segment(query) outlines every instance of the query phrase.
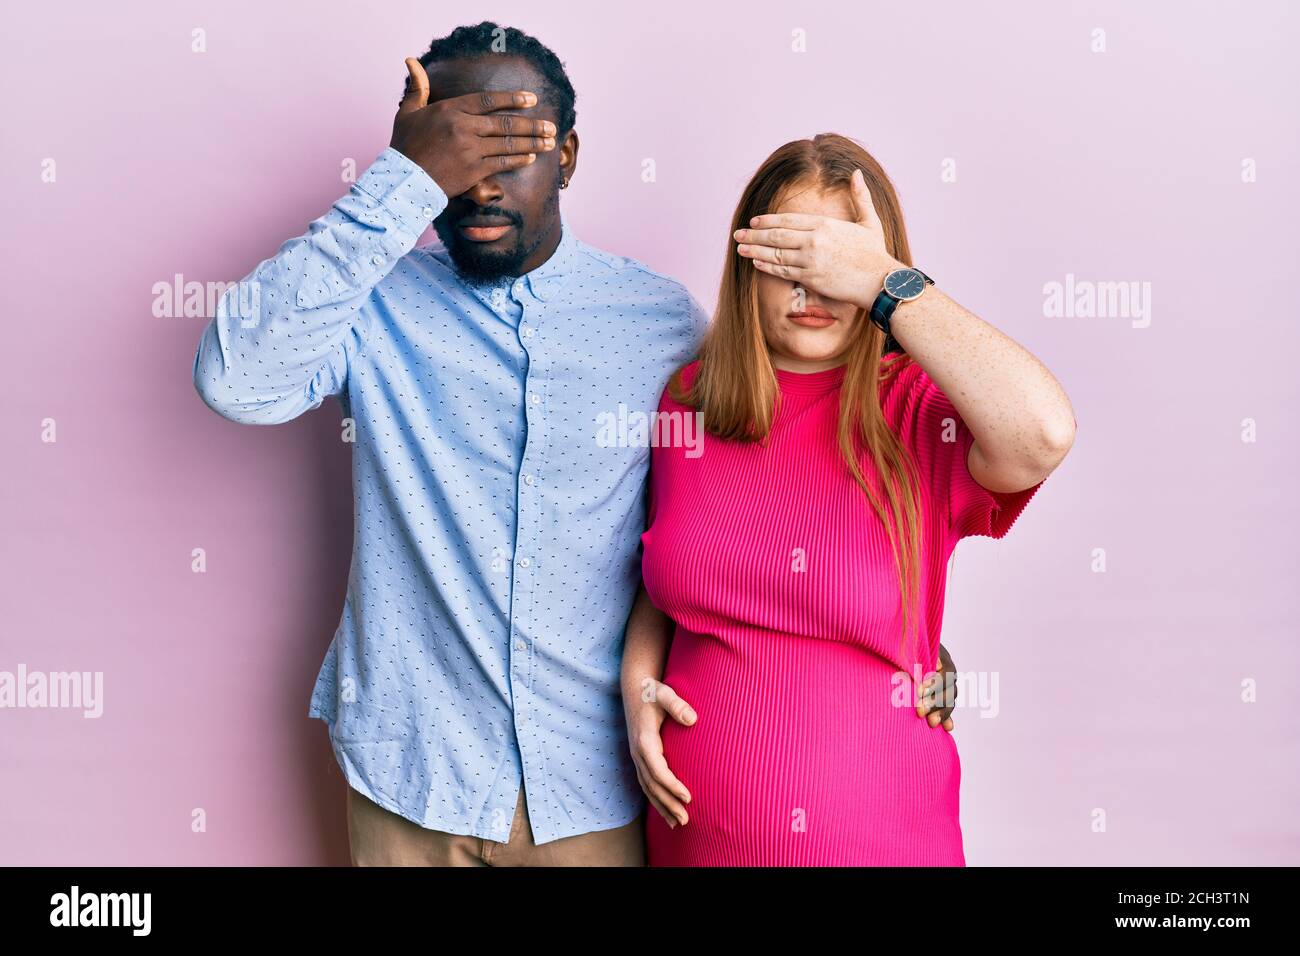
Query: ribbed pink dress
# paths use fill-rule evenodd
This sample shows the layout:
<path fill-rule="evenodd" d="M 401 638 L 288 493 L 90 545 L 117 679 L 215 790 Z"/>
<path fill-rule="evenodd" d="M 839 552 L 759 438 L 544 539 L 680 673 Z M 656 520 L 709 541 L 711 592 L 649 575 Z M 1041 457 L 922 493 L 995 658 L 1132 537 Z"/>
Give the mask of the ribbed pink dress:
<path fill-rule="evenodd" d="M 911 659 L 900 654 L 901 600 L 885 527 L 842 461 L 835 435 L 844 366 L 816 373 L 777 372 L 781 396 L 767 445 L 723 441 L 706 435 L 701 455 L 686 447 L 653 447 L 643 572 L 649 596 L 676 624 L 663 680 L 697 710 L 699 722 L 687 729 L 668 719 L 661 730 L 667 763 L 692 793 L 689 824 L 671 830 L 656 811 L 647 815 L 648 863 L 653 866 L 712 865 L 965 865 L 959 815 L 960 765 L 954 736 L 916 716 Z M 969 534 L 1002 538 L 1039 485 L 1013 495 L 989 492 L 973 481 L 965 461 L 974 437 L 946 397 L 917 364 L 909 361 L 880 391 L 886 419 L 915 456 L 922 483 L 922 674 L 936 668 L 948 559 L 958 539 Z M 659 411 L 694 414 L 664 393 Z M 861 464 L 870 481 L 877 474 L 868 457 Z"/>

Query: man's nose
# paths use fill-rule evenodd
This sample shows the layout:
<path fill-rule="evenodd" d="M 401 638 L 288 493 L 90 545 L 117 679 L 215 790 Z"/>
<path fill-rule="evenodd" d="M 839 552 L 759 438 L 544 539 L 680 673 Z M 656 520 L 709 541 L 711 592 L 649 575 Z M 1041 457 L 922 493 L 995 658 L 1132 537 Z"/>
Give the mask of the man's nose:
<path fill-rule="evenodd" d="M 480 207 L 491 205 L 504 197 L 504 192 L 496 182 L 494 177 L 490 176 L 474 184 L 462 195 Z"/>

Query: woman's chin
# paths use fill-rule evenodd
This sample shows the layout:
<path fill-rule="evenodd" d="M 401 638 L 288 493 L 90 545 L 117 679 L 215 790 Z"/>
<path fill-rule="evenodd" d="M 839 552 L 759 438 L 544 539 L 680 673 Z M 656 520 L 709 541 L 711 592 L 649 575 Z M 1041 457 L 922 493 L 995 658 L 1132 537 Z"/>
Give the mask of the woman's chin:
<path fill-rule="evenodd" d="M 811 365 L 823 365 L 843 360 L 844 356 L 844 343 L 840 342 L 837 336 L 834 340 L 818 339 L 812 336 L 790 336 L 779 351 L 781 357 L 795 363 Z"/>

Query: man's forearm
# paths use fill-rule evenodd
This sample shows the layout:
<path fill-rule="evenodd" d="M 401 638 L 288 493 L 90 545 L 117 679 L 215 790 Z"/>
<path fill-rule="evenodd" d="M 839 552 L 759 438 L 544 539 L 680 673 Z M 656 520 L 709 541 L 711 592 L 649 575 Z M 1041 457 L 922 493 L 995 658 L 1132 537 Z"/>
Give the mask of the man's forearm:
<path fill-rule="evenodd" d="M 385 150 L 341 199 L 309 226 L 309 231 L 282 244 L 276 255 L 264 261 L 224 295 L 200 343 L 193 368 L 195 386 L 207 405 L 225 417 L 252 425 L 285 422 L 320 404 L 325 396 L 339 392 L 346 377 L 348 358 L 365 332 L 357 327 L 358 313 L 371 291 L 413 247 L 429 224 L 445 207 L 448 199 L 424 171 L 392 148 Z"/>

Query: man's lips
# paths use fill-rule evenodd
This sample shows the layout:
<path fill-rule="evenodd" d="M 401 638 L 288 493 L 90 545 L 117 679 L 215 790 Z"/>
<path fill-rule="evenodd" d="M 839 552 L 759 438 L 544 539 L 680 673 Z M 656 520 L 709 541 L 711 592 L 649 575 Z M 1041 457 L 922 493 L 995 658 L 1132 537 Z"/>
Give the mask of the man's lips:
<path fill-rule="evenodd" d="M 493 217 L 472 217 L 461 221 L 457 225 L 457 229 L 462 236 L 470 241 L 477 242 L 492 242 L 501 238 L 512 228 L 513 224 L 510 220 Z"/>
<path fill-rule="evenodd" d="M 835 323 L 835 317 L 825 309 L 813 306 L 803 310 L 790 312 L 787 316 L 793 323 L 810 328 L 825 328 Z"/>

